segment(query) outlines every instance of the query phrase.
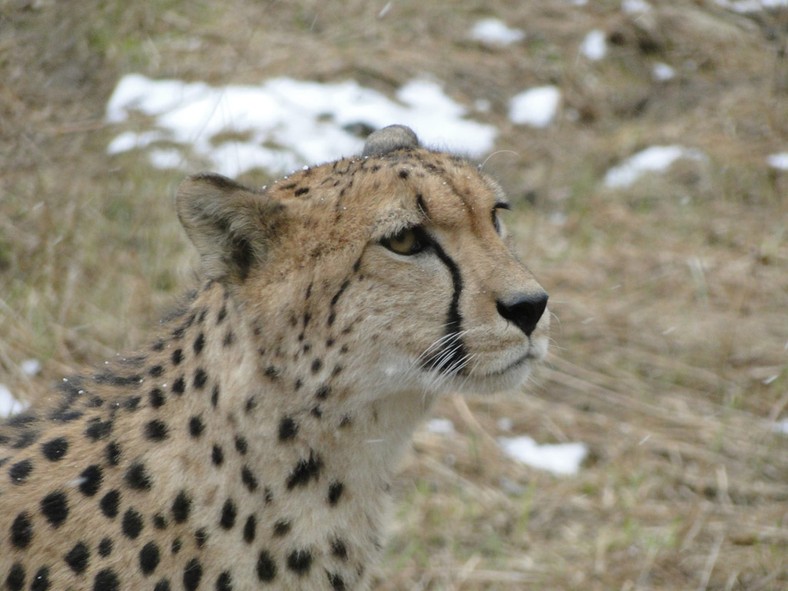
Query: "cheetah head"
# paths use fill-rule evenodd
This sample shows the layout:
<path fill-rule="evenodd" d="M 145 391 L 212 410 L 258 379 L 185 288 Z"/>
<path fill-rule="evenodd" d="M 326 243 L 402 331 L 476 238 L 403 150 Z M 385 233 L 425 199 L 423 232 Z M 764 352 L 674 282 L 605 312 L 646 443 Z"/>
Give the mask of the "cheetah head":
<path fill-rule="evenodd" d="M 534 363 L 546 355 L 549 324 L 546 293 L 511 251 L 499 212 L 510 207 L 500 187 L 475 166 L 456 156 L 423 148 L 410 128 L 395 125 L 371 134 L 362 156 L 304 169 L 261 190 L 252 190 L 218 175 L 199 175 L 184 181 L 177 194 L 178 217 L 199 251 L 207 280 L 223 282 L 252 329 L 259 348 L 284 379 L 325 383 L 349 397 L 381 398 L 405 391 L 420 391 L 429 396 L 443 391 L 492 392 L 520 387 Z"/>

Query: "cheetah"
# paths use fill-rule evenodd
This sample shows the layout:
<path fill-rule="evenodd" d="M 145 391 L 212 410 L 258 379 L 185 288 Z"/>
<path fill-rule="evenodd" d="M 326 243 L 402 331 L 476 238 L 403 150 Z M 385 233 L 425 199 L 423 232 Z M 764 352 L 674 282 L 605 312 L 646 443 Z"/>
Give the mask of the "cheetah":
<path fill-rule="evenodd" d="M 64 378 L 57 392 L 0 426 L 0 585 L 9 590 L 244 590 L 249 589 L 364 590 L 371 586 L 371 568 L 383 544 L 383 525 L 393 475 L 414 430 L 444 392 L 491 393 L 521 386 L 533 365 L 546 355 L 549 328 L 548 295 L 512 253 L 498 213 L 509 206 L 499 186 L 462 157 L 423 148 L 410 128 L 393 126 L 371 133 L 362 155 L 301 170 L 259 191 L 216 174 L 201 174 L 184 180 L 176 194 L 177 214 L 201 259 L 201 285 L 163 322 L 143 350 L 104 365 L 98 372 Z"/>

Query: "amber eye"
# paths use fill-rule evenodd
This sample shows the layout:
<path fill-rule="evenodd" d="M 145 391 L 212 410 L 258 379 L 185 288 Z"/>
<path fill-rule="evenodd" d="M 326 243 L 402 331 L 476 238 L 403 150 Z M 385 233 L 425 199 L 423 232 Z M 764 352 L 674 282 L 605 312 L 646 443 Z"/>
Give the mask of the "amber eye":
<path fill-rule="evenodd" d="M 422 232 L 415 228 L 406 228 L 395 235 L 381 240 L 381 244 L 393 252 L 398 254 L 407 256 L 414 255 L 422 251 L 428 246 L 427 241 Z"/>

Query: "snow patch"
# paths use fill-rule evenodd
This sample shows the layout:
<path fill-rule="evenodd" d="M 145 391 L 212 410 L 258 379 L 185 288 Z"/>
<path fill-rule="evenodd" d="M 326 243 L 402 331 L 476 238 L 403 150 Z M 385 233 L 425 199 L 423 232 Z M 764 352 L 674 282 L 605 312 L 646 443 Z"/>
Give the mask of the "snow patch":
<path fill-rule="evenodd" d="M 773 168 L 784 171 L 788 171 L 788 152 L 782 152 L 780 153 L 776 153 L 768 156 L 767 161 L 768 165 Z"/>
<path fill-rule="evenodd" d="M 671 66 L 667 64 L 662 62 L 657 62 L 652 68 L 652 78 L 657 81 L 662 82 L 669 81 L 675 77 L 675 69 Z"/>
<path fill-rule="evenodd" d="M 505 453 L 510 457 L 534 468 L 545 470 L 557 475 L 573 475 L 578 472 L 581 464 L 589 452 L 585 444 L 577 442 L 561 444 L 548 444 L 540 445 L 527 435 L 510 438 L 499 438 L 498 441 Z"/>
<path fill-rule="evenodd" d="M 580 52 L 587 58 L 592 61 L 597 61 L 603 59 L 607 52 L 606 37 L 603 31 L 597 29 L 589 32 L 584 39 L 580 46 Z"/>
<path fill-rule="evenodd" d="M 435 418 L 427 421 L 426 426 L 427 431 L 431 433 L 446 435 L 454 433 L 454 426 L 451 420 L 443 418 Z"/>
<path fill-rule="evenodd" d="M 40 372 L 42 367 L 40 361 L 36 359 L 25 359 L 20 364 L 20 368 L 23 373 L 27 376 L 31 377 L 35 376 Z"/>
<path fill-rule="evenodd" d="M 776 10 L 780 8 L 788 7 L 788 0 L 716 0 L 716 4 L 726 9 L 739 13 L 749 13 L 767 10 Z"/>
<path fill-rule="evenodd" d="M 7 386 L 0 384 L 0 417 L 6 418 L 24 411 L 29 407 L 29 403 L 23 402 L 16 399 L 11 393 Z"/>
<path fill-rule="evenodd" d="M 430 80 L 412 80 L 398 90 L 395 101 L 374 90 L 363 87 L 353 81 L 326 84 L 282 78 L 270 79 L 258 86 L 235 85 L 212 87 L 202 82 L 185 82 L 177 80 L 152 80 L 137 73 L 121 78 L 107 105 L 106 120 L 111 123 L 125 123 L 132 112 L 138 111 L 154 119 L 154 129 L 122 132 L 112 140 L 107 149 L 110 154 L 154 147 L 155 142 L 168 142 L 167 148 L 158 148 L 148 154 L 152 165 L 161 168 L 185 167 L 187 154 L 207 161 L 213 169 L 228 176 L 236 176 L 258 166 L 275 174 L 292 171 L 306 164 L 314 164 L 360 153 L 364 141 L 347 130 L 360 125 L 376 129 L 398 122 L 413 127 L 425 144 L 466 154 L 478 158 L 492 150 L 497 131 L 493 126 L 466 119 L 466 108 L 449 98 L 438 83 Z M 171 144 L 183 146 L 183 154 Z"/>
<path fill-rule="evenodd" d="M 529 89 L 513 97 L 510 102 L 509 117 L 513 123 L 527 125 L 539 128 L 548 127 L 555 117 L 561 100 L 561 92 L 556 86 L 543 86 Z"/>
<path fill-rule="evenodd" d="M 650 4 L 644 0 L 623 0 L 621 4 L 621 8 L 623 12 L 630 14 L 640 14 L 644 13 L 649 12 L 652 8 Z"/>
<path fill-rule="evenodd" d="M 468 34 L 470 38 L 483 44 L 490 46 L 506 46 L 521 41 L 525 38 L 525 34 L 522 30 L 508 27 L 504 22 L 496 18 L 488 18 L 477 21 Z"/>
<path fill-rule="evenodd" d="M 779 434 L 784 435 L 788 435 L 788 418 L 786 418 L 775 422 L 772 428 L 773 432 Z"/>
<path fill-rule="evenodd" d="M 620 164 L 608 170 L 605 176 L 604 185 L 610 188 L 624 188 L 633 184 L 644 174 L 650 172 L 661 172 L 667 170 L 676 160 L 684 158 L 696 160 L 705 160 L 706 156 L 700 150 L 674 145 L 666 146 L 653 146 L 645 149 L 632 156 Z"/>

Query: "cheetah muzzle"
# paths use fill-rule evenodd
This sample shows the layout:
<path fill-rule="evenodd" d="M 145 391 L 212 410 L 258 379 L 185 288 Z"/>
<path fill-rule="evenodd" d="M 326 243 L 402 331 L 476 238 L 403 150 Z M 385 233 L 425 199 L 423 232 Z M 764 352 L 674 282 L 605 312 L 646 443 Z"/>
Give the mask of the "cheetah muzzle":
<path fill-rule="evenodd" d="M 149 345 L 136 355 L 120 358 L 93 374 L 64 378 L 58 394 L 0 426 L 0 582 L 9 590 L 232 589 L 368 589 L 370 569 L 382 546 L 382 526 L 391 478 L 416 426 L 443 391 L 486 393 L 522 386 L 533 363 L 546 355 L 548 334 L 547 295 L 511 253 L 498 213 L 509 206 L 498 185 L 461 157 L 423 149 L 411 129 L 395 125 L 370 135 L 362 156 L 304 169 L 259 191 L 248 188 L 210 173 L 191 177 L 177 190 L 177 214 L 200 255 L 204 283 L 161 326 Z"/>

